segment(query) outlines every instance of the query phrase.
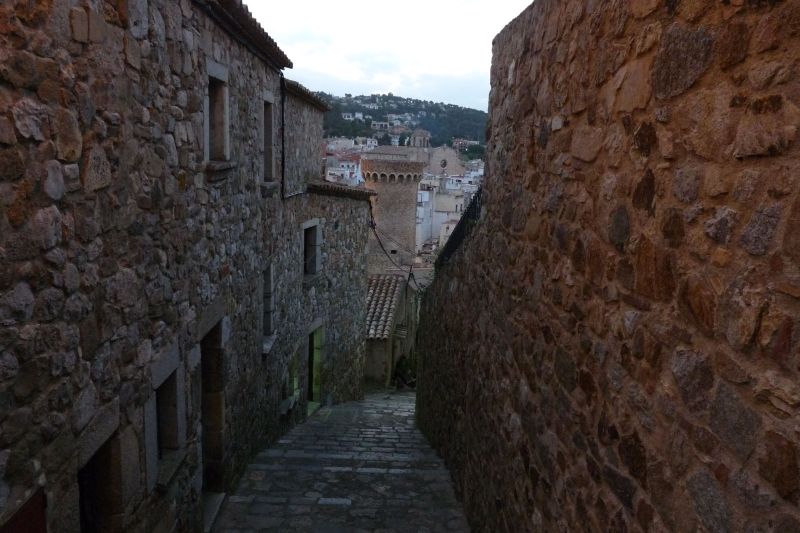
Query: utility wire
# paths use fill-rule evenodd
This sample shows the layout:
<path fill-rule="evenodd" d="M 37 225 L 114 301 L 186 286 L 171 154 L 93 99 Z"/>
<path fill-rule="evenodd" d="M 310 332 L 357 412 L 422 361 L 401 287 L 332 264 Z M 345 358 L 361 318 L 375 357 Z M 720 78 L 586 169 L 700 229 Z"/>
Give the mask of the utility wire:
<path fill-rule="evenodd" d="M 378 233 L 377 226 L 374 216 L 371 203 L 370 205 L 370 221 L 369 225 L 373 232 L 380 247 L 384 254 L 395 267 L 401 270 L 405 270 L 402 266 L 396 263 L 386 249 Z M 407 281 L 410 284 L 412 280 L 419 291 L 422 289 L 413 274 L 413 263 L 409 269 Z M 403 250 L 407 252 L 409 250 Z"/>

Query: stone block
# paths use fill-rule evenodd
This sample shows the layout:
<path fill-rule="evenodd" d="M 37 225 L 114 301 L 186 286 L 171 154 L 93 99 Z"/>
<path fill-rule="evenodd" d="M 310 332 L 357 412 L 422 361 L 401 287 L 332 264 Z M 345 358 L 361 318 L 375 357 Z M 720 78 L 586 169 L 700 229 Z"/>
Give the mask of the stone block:
<path fill-rule="evenodd" d="M 144 434 L 145 456 L 146 488 L 148 493 L 152 492 L 156 486 L 158 479 L 159 446 L 158 441 L 158 429 L 157 408 L 156 395 L 154 391 L 144 405 Z"/>
<path fill-rule="evenodd" d="M 629 0 L 630 13 L 636 18 L 644 18 L 651 14 L 659 5 L 659 0 Z"/>
<path fill-rule="evenodd" d="M 619 206 L 611 213 L 608 232 L 609 240 L 620 252 L 624 252 L 629 240 L 631 231 L 630 220 L 627 209 L 623 206 Z"/>
<path fill-rule="evenodd" d="M 76 115 L 71 110 L 60 108 L 56 111 L 53 123 L 54 130 L 56 137 L 56 144 L 58 151 L 58 158 L 63 161 L 68 162 L 77 162 L 82 152 L 82 146 L 83 142 L 81 133 Z"/>
<path fill-rule="evenodd" d="M 603 144 L 605 135 L 602 129 L 589 126 L 581 126 L 576 129 L 573 135 L 570 150 L 573 156 L 585 162 L 591 162 L 595 160 Z"/>
<path fill-rule="evenodd" d="M 111 166 L 107 158 L 105 151 L 101 145 L 94 145 L 90 150 L 85 153 L 82 166 L 83 168 L 81 179 L 84 189 L 88 192 L 93 192 L 108 187 L 111 183 Z"/>
<path fill-rule="evenodd" d="M 17 143 L 16 135 L 14 130 L 14 126 L 8 118 L 4 117 L 0 117 L 0 143 L 9 145 L 13 145 Z"/>
<path fill-rule="evenodd" d="M 225 314 L 225 298 L 220 294 L 216 299 L 207 306 L 205 308 L 202 312 L 199 320 L 197 324 L 197 330 L 196 339 L 198 342 L 202 340 L 211 329 L 221 321 Z"/>
<path fill-rule="evenodd" d="M 129 426 L 119 434 L 119 444 L 121 465 L 122 497 L 123 501 L 127 503 L 134 500 L 138 495 L 140 491 L 142 480 L 142 474 L 140 460 L 140 449 L 138 437 L 133 427 Z"/>
<path fill-rule="evenodd" d="M 161 352 L 150 365 L 151 379 L 151 384 L 153 389 L 157 388 L 178 368 L 180 361 L 180 351 L 177 343 L 162 350 Z"/>
<path fill-rule="evenodd" d="M 47 107 L 30 98 L 22 98 L 13 105 L 12 112 L 16 128 L 20 135 L 25 138 L 32 138 L 37 141 L 45 141 L 49 135 L 50 128 Z"/>
<path fill-rule="evenodd" d="M 108 33 L 108 26 L 102 14 L 92 10 L 88 13 L 89 25 L 89 40 L 93 43 L 100 43 L 106 40 Z"/>
<path fill-rule="evenodd" d="M 66 189 L 65 186 L 62 166 L 57 160 L 50 160 L 45 165 L 45 175 L 42 186 L 42 189 L 49 198 L 56 202 L 60 201 L 63 197 Z"/>
<path fill-rule="evenodd" d="M 724 206 L 717 209 L 712 217 L 704 224 L 704 230 L 706 235 L 719 244 L 727 244 L 730 239 L 738 217 L 738 212 L 730 207 Z"/>
<path fill-rule="evenodd" d="M 26 282 L 17 283 L 11 290 L 0 296 L 0 319 L 9 318 L 13 318 L 22 321 L 26 321 L 32 317 L 34 307 L 35 299 L 30 287 Z"/>
<path fill-rule="evenodd" d="M 224 347 L 227 345 L 231 338 L 233 330 L 232 326 L 232 322 L 229 316 L 226 315 L 221 322 L 221 334 L 220 336 L 221 346 Z"/>
<path fill-rule="evenodd" d="M 176 413 L 177 435 L 177 442 L 178 448 L 182 449 L 186 447 L 188 422 L 187 417 L 187 402 L 186 379 L 186 374 L 183 368 L 179 368 L 176 375 Z"/>
<path fill-rule="evenodd" d="M 80 467 L 84 466 L 108 439 L 112 436 L 119 426 L 120 416 L 119 399 L 115 398 L 114 400 L 100 408 L 86 428 L 78 438 L 78 444 L 79 452 L 78 461 Z"/>
<path fill-rule="evenodd" d="M 0 150 L 0 182 L 5 181 L 16 181 L 24 177 L 25 173 L 25 162 L 22 151 L 17 147 L 13 147 Z"/>
<path fill-rule="evenodd" d="M 186 357 L 186 364 L 188 372 L 193 372 L 197 368 L 201 361 L 201 347 L 199 344 L 191 348 L 188 353 Z"/>
<path fill-rule="evenodd" d="M 779 203 L 758 208 L 744 229 L 739 241 L 741 246 L 751 255 L 758 256 L 766 254 L 771 245 L 781 219 L 782 211 L 782 207 Z"/>
<path fill-rule="evenodd" d="M 711 65 L 713 57 L 713 38 L 710 32 L 702 27 L 694 29 L 685 27 L 678 23 L 674 23 L 663 33 L 661 46 L 654 63 L 652 75 L 653 87 L 657 98 L 662 99 L 678 96 L 688 90 L 708 69 Z"/>
<path fill-rule="evenodd" d="M 132 67 L 138 71 L 141 67 L 141 48 L 139 42 L 129 34 L 126 34 L 124 40 L 124 46 L 126 61 Z"/>
<path fill-rule="evenodd" d="M 73 40 L 83 43 L 89 43 L 89 19 L 88 15 L 84 9 L 79 7 L 75 7 L 70 10 L 70 22 Z"/>
<path fill-rule="evenodd" d="M 717 481 L 709 474 L 704 469 L 690 477 L 687 484 L 694 503 L 695 510 L 701 521 L 708 531 L 721 533 L 733 531 L 732 526 L 732 513 L 729 505 Z"/>
<path fill-rule="evenodd" d="M 780 496 L 797 505 L 800 498 L 800 468 L 798 464 L 798 455 L 797 446 L 790 440 L 778 433 L 772 431 L 765 434 L 763 445 L 763 452 L 759 458 L 759 473 L 772 484 Z"/>
<path fill-rule="evenodd" d="M 675 351 L 671 364 L 671 370 L 680 391 L 683 401 L 690 410 L 695 412 L 708 410 L 710 394 L 715 382 L 713 371 L 706 357 L 697 352 L 681 348 Z"/>
<path fill-rule="evenodd" d="M 734 451 L 739 458 L 743 460 L 748 457 L 755 447 L 757 440 L 758 431 L 762 424 L 760 416 L 751 409 L 744 405 L 735 390 L 722 382 L 718 387 L 716 396 L 711 404 L 710 427 L 720 438 L 723 444 Z"/>
<path fill-rule="evenodd" d="M 48 250 L 58 245 L 62 239 L 62 217 L 60 212 L 56 206 L 51 206 L 40 210 L 34 215 L 32 229 L 34 233 L 33 237 L 40 245 L 43 250 Z"/>

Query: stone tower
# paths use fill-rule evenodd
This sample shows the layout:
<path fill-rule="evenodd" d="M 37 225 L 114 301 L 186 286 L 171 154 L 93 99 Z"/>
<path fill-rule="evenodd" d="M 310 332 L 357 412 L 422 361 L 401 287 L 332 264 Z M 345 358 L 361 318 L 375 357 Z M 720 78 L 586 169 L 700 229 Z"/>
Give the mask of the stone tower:
<path fill-rule="evenodd" d="M 382 273 L 411 265 L 415 256 L 416 234 L 416 206 L 418 185 L 421 180 L 426 161 L 418 161 L 419 151 L 405 147 L 382 147 L 378 153 L 371 153 L 362 160 L 362 167 L 367 187 L 378 193 L 377 197 L 373 198 L 373 212 L 380 244 L 374 234 L 370 235 L 368 266 L 371 274 Z M 385 250 L 381 249 L 381 242 Z"/>

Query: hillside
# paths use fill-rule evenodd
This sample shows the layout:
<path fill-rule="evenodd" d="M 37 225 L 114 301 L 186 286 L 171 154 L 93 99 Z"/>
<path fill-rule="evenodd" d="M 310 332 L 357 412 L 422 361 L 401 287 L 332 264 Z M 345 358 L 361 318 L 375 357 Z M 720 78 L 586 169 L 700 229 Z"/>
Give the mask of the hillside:
<path fill-rule="evenodd" d="M 324 92 L 316 93 L 331 105 L 331 111 L 326 113 L 324 124 L 326 137 L 342 136 L 351 138 L 358 136 L 371 136 L 376 132 L 371 127 L 372 122 L 387 122 L 389 115 L 401 124 L 400 128 L 408 131 L 401 134 L 401 142 L 414 128 L 420 128 L 430 131 L 432 136 L 431 143 L 436 146 L 450 143 L 453 137 L 479 141 L 482 145 L 485 141 L 485 132 L 488 116 L 486 112 L 450 104 L 400 97 L 391 93 L 384 95 L 367 95 L 338 97 Z M 364 120 L 344 120 L 342 113 L 363 114 Z"/>

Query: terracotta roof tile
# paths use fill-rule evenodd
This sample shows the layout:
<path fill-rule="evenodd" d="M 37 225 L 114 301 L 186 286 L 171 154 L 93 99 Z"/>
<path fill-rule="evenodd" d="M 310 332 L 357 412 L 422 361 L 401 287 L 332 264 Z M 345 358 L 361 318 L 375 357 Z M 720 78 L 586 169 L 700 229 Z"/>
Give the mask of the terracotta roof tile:
<path fill-rule="evenodd" d="M 252 50 L 271 60 L 278 69 L 292 68 L 292 63 L 286 55 L 264 29 L 252 14 L 246 4 L 239 0 L 193 0 L 194 3 L 200 6 L 214 17 L 215 21 L 226 31 L 235 38 L 243 40 L 250 45 Z"/>
<path fill-rule="evenodd" d="M 368 284 L 367 309 L 367 339 L 387 339 L 391 335 L 405 279 L 401 276 L 380 275 L 369 277 Z"/>

